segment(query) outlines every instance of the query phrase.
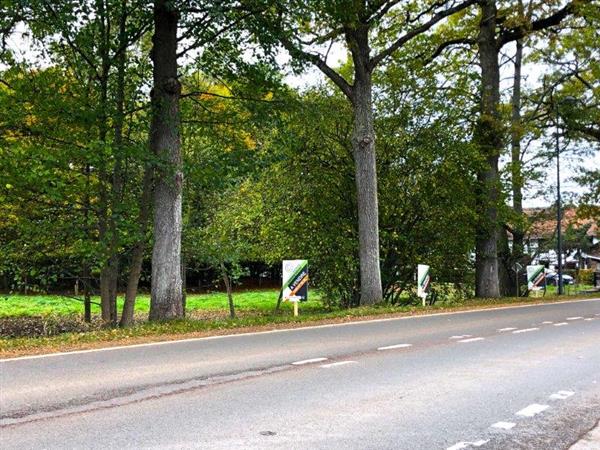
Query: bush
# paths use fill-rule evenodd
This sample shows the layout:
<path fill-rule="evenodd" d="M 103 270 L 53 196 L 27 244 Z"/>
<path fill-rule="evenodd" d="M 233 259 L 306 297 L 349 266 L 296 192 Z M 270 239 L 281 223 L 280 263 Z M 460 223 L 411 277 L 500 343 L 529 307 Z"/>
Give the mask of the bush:
<path fill-rule="evenodd" d="M 578 283 L 581 284 L 592 285 L 593 283 L 593 270 L 591 269 L 580 269 L 578 273 L 577 278 L 576 278 Z"/>

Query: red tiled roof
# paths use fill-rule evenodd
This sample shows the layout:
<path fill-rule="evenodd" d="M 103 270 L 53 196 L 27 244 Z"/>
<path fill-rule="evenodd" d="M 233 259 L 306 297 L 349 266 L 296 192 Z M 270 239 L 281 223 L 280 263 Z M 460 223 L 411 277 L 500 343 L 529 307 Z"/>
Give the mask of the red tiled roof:
<path fill-rule="evenodd" d="M 523 212 L 528 215 L 532 223 L 527 234 L 531 238 L 549 238 L 556 232 L 556 211 L 549 209 L 527 209 Z M 570 225 L 577 229 L 587 225 L 592 224 L 586 234 L 593 237 L 598 236 L 598 226 L 597 222 L 591 219 L 582 219 L 577 217 L 577 212 L 575 208 L 566 208 L 562 214 L 561 229 L 564 233 Z"/>

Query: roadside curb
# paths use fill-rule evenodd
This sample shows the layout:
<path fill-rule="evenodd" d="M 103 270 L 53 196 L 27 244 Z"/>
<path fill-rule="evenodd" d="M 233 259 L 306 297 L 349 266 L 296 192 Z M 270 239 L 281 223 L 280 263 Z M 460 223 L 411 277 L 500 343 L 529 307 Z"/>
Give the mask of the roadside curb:
<path fill-rule="evenodd" d="M 580 298 L 568 300 L 502 305 L 449 310 L 430 311 L 414 314 L 396 313 L 347 318 L 326 319 L 317 321 L 297 322 L 288 322 L 257 327 L 243 328 L 233 328 L 178 334 L 168 334 L 148 335 L 148 340 L 132 341 L 114 340 L 89 342 L 84 345 L 69 347 L 61 351 L 44 351 L 44 347 L 40 347 L 23 351 L 5 352 L 0 351 L 0 363 L 26 359 L 32 359 L 75 354 L 107 351 L 150 346 L 175 344 L 193 341 L 219 339 L 233 337 L 241 337 L 250 335 L 279 333 L 319 328 L 327 328 L 353 325 L 368 322 L 384 322 L 400 320 L 407 320 L 438 316 L 450 316 L 460 314 L 475 314 L 501 310 L 548 306 L 564 304 L 600 301 L 600 297 Z"/>
<path fill-rule="evenodd" d="M 596 450 L 600 449 L 600 422 L 595 425 L 595 427 L 585 435 L 577 442 L 568 449 L 570 450 Z"/>

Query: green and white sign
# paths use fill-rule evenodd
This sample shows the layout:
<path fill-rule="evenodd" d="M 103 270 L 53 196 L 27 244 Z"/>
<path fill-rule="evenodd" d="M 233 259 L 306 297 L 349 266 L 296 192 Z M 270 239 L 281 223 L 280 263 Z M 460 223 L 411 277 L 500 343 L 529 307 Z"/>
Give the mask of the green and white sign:
<path fill-rule="evenodd" d="M 308 260 L 284 260 L 283 263 L 282 277 L 283 281 L 282 294 L 283 301 L 291 301 L 295 302 L 300 301 L 307 301 L 308 295 L 308 283 L 309 279 L 308 268 Z"/>
<path fill-rule="evenodd" d="M 430 266 L 419 263 L 417 273 L 417 281 L 418 285 L 417 288 L 417 295 L 423 299 L 423 304 L 425 304 L 426 298 L 430 291 L 430 284 L 431 280 L 430 273 Z"/>
<path fill-rule="evenodd" d="M 542 290 L 546 288 L 545 275 L 545 267 L 542 265 L 527 265 L 527 274 L 528 290 L 535 291 Z"/>

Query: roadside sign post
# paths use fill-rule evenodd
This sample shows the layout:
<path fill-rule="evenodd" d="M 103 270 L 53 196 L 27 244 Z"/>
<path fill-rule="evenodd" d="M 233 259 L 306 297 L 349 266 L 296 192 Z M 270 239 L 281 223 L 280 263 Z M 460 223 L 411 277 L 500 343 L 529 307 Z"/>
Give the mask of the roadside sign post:
<path fill-rule="evenodd" d="M 417 295 L 422 298 L 423 306 L 427 305 L 426 304 L 426 298 L 430 291 L 430 266 L 422 264 L 419 264 L 417 270 Z"/>
<path fill-rule="evenodd" d="M 520 270 L 524 267 L 518 262 L 517 261 L 514 265 L 514 269 L 516 274 L 515 285 L 516 283 L 516 296 L 519 297 L 521 296 L 520 292 L 519 279 L 519 274 Z"/>
<path fill-rule="evenodd" d="M 308 260 L 284 260 L 282 267 L 282 300 L 292 302 L 294 310 L 294 316 L 298 317 L 298 302 L 303 301 L 307 301 L 308 295 L 308 283 L 309 279 L 308 268 Z"/>
<path fill-rule="evenodd" d="M 294 317 L 297 317 L 299 315 L 298 312 L 298 303 L 300 299 L 300 297 L 298 296 L 291 296 L 289 299 L 290 303 L 291 301 L 293 305 L 293 311 Z"/>

